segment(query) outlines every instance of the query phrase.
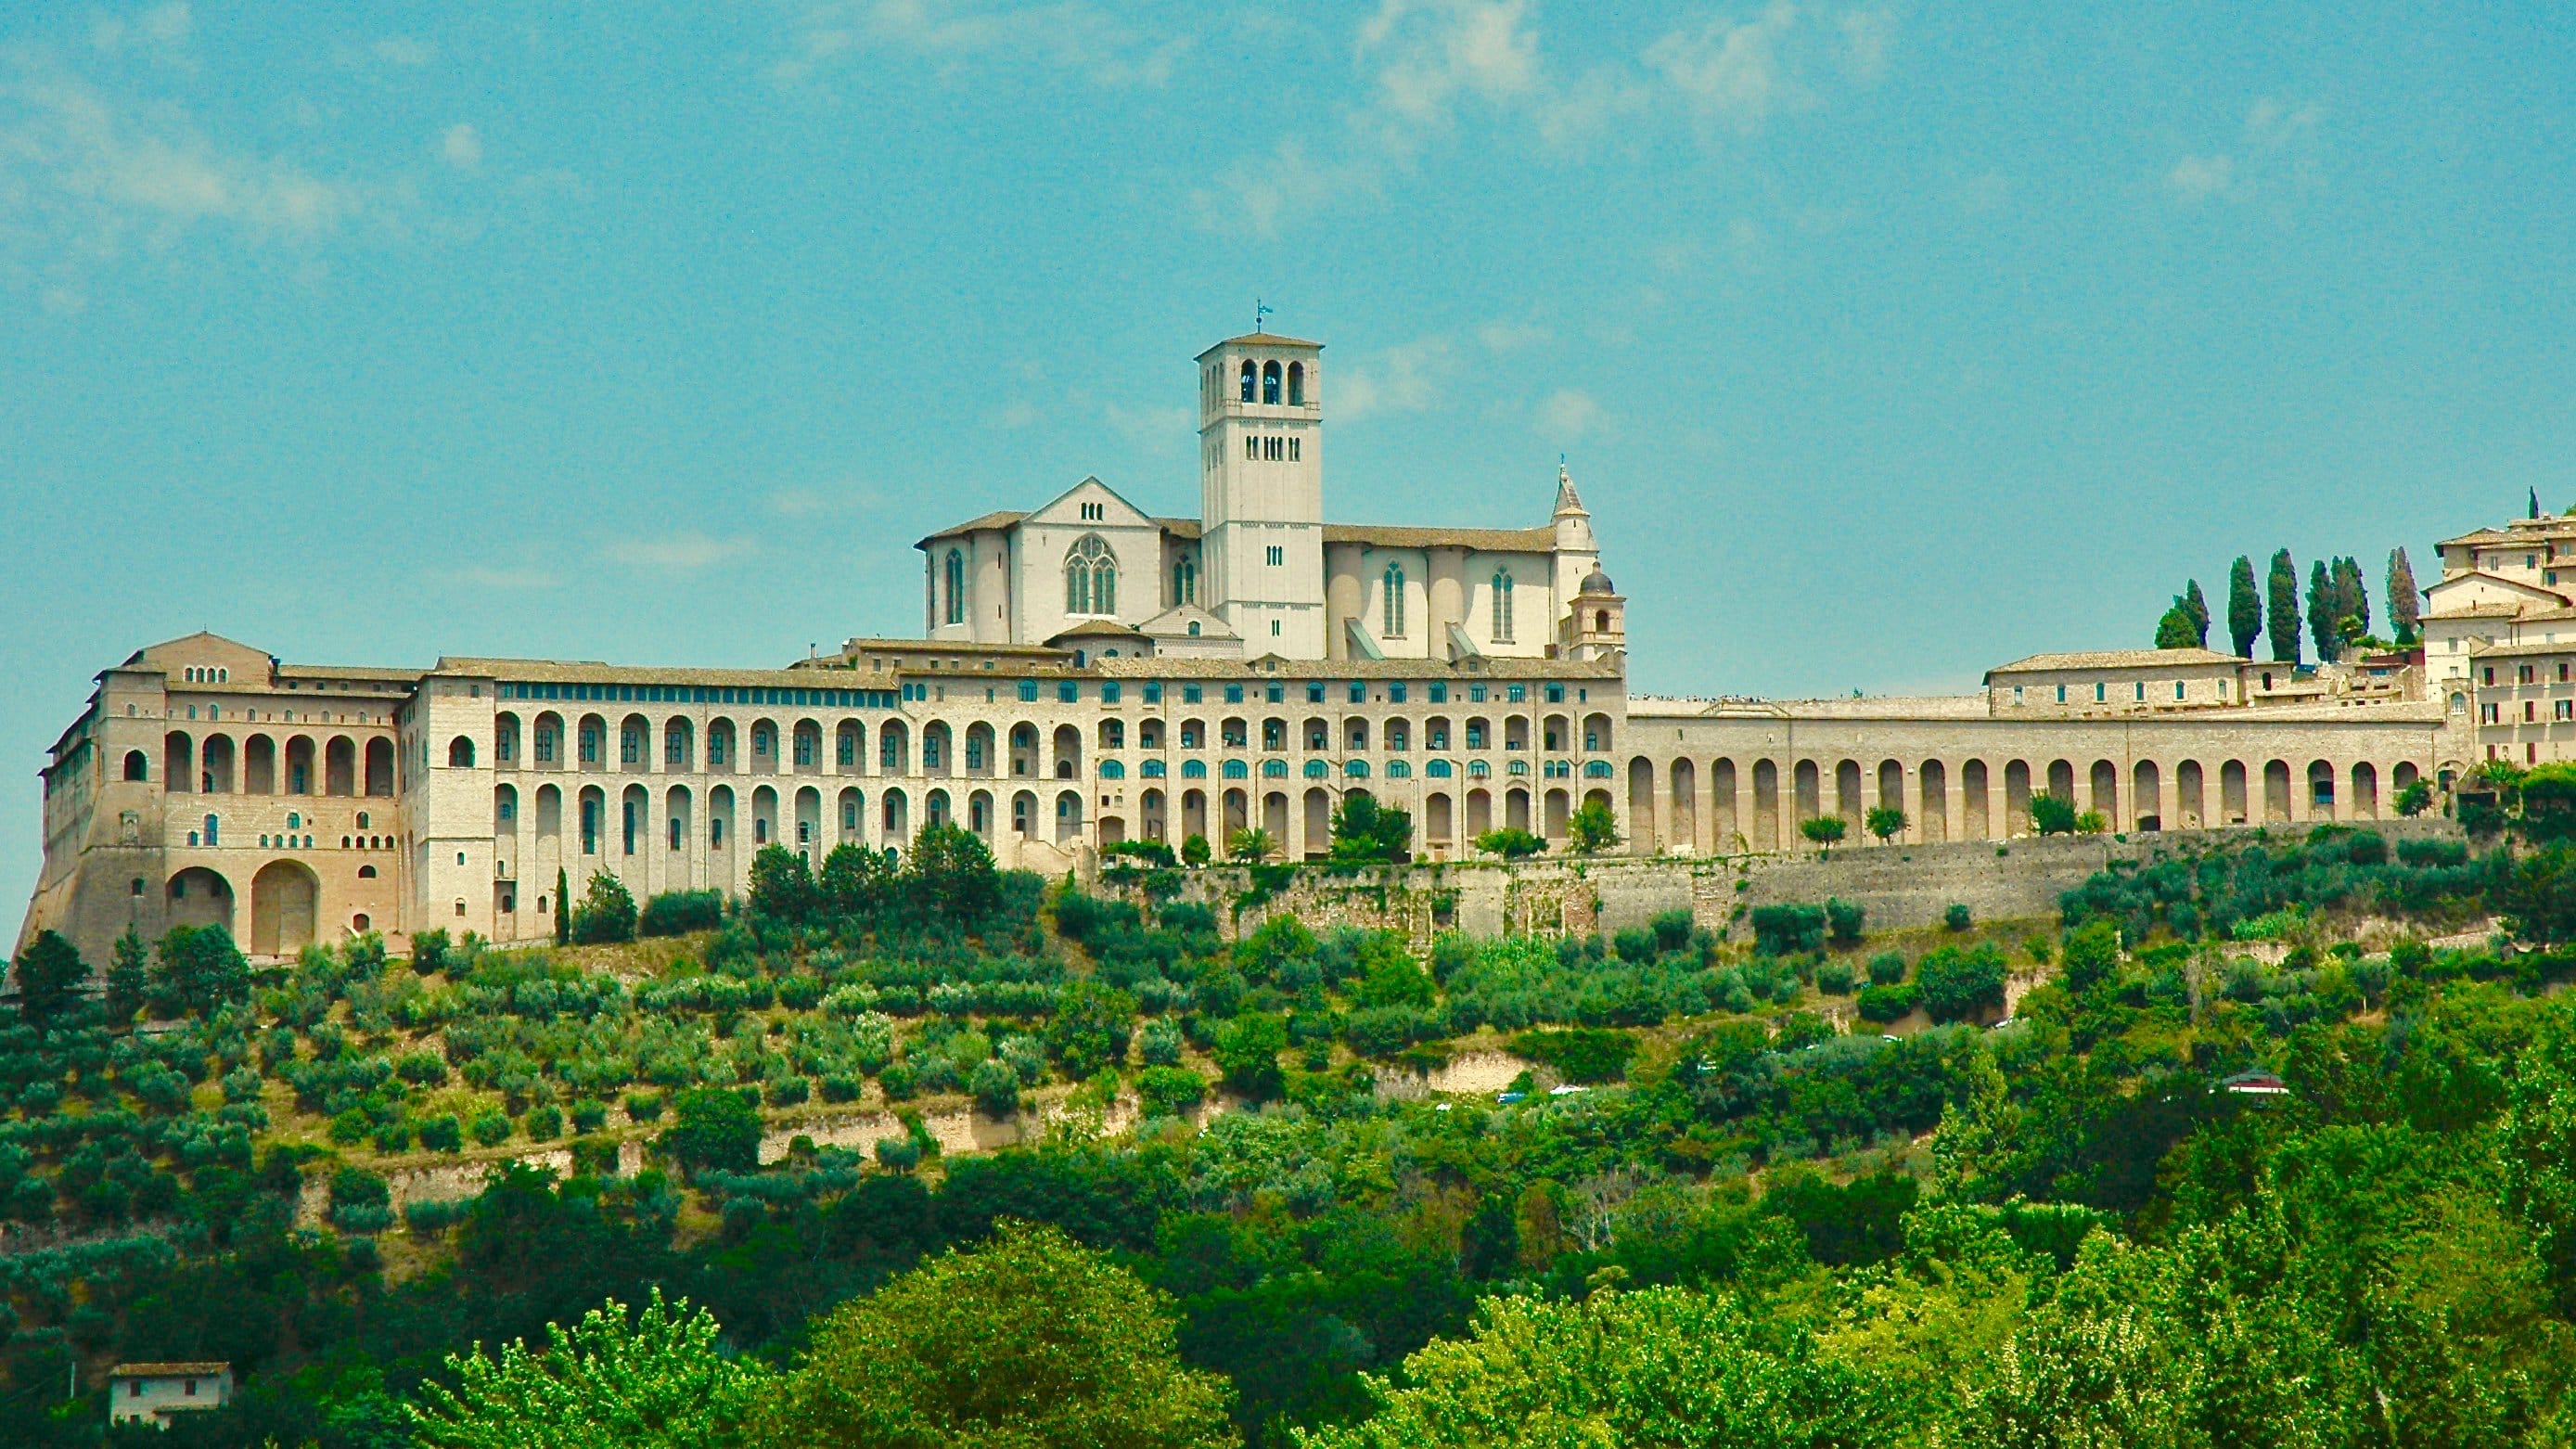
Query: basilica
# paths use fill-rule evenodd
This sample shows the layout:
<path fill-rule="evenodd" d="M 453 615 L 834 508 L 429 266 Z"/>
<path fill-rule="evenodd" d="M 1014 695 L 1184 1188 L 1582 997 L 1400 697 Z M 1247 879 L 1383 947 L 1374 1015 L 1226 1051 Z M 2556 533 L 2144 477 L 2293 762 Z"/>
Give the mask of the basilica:
<path fill-rule="evenodd" d="M 730 670 L 460 656 L 402 668 L 301 665 L 209 633 L 154 644 L 105 669 L 44 765 L 44 867 L 21 934 L 59 929 L 95 964 L 129 925 L 152 938 L 176 923 L 223 924 L 260 958 L 361 932 L 471 931 L 498 942 L 552 937 L 563 894 L 604 870 L 636 894 L 744 887 L 754 853 L 773 843 L 818 859 L 843 842 L 901 851 L 921 827 L 950 822 L 983 836 L 1002 865 L 1062 874 L 1121 839 L 1228 842 L 1254 827 L 1291 859 L 1322 852 L 1335 804 L 1361 791 L 1411 812 L 1418 857 L 1469 861 L 1481 835 L 1510 826 L 1562 843 L 1572 814 L 1595 801 L 1617 814 L 1625 853 L 1707 857 L 1796 849 L 1802 820 L 1900 810 L 1896 845 L 2005 840 L 2030 830 L 2033 795 L 2071 800 L 2122 832 L 2380 818 L 2420 781 L 2439 798 L 2479 759 L 2558 760 L 2576 749 L 2576 553 L 2575 517 L 2535 516 L 2446 542 L 2420 645 L 2311 669 L 2195 649 L 2048 653 L 1994 668 L 1974 695 L 1805 701 L 1649 697 L 1628 691 L 1626 616 L 1573 479 L 1562 469 L 1532 489 L 1526 527 L 1450 528 L 1333 524 L 1324 514 L 1326 383 L 1321 344 L 1257 331 L 1198 355 L 1200 516 L 1155 518 L 1094 477 L 1027 511 L 989 511 L 921 539 L 924 619 L 919 638 L 853 640 L 823 657 Z"/>

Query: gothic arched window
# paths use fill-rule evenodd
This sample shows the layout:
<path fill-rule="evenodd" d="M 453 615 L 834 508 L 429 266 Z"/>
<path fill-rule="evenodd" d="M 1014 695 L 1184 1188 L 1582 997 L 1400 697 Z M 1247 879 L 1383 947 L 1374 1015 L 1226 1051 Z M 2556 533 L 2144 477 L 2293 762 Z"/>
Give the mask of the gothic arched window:
<path fill-rule="evenodd" d="M 1241 366 L 1240 379 L 1240 401 L 1246 403 L 1255 401 L 1256 365 L 1251 361 L 1246 359 Z"/>
<path fill-rule="evenodd" d="M 1513 579 L 1507 571 L 1497 571 L 1492 580 L 1492 638 L 1497 642 L 1511 642 L 1513 638 L 1513 622 L 1512 601 Z"/>
<path fill-rule="evenodd" d="M 1262 373 L 1262 403 L 1276 406 L 1281 400 L 1281 386 L 1282 378 L 1280 364 L 1274 360 L 1265 364 Z"/>
<path fill-rule="evenodd" d="M 951 625 L 964 623 L 964 598 L 965 566 L 961 551 L 953 548 L 945 556 L 944 573 L 944 623 Z"/>
<path fill-rule="evenodd" d="M 1102 616 L 1116 614 L 1116 561 L 1107 544 L 1096 533 L 1082 537 L 1068 552 L 1066 563 L 1066 612 L 1071 615 Z"/>
<path fill-rule="evenodd" d="M 1383 621 L 1382 636 L 1391 638 L 1403 636 L 1405 630 L 1404 571 L 1399 563 L 1391 562 L 1387 566 L 1383 580 Z"/>
<path fill-rule="evenodd" d="M 1185 556 L 1176 561 L 1174 571 L 1172 604 L 1182 604 L 1195 604 L 1196 572 L 1195 559 Z"/>

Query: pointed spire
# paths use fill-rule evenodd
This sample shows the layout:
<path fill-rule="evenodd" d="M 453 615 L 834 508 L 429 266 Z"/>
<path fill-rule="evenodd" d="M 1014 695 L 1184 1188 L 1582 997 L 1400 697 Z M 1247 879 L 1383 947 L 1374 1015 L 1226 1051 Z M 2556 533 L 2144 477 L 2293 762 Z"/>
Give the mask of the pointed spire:
<path fill-rule="evenodd" d="M 1559 485 L 1554 513 L 1560 515 L 1571 513 L 1582 514 L 1586 512 L 1571 480 L 1569 472 L 1561 456 L 1559 475 Z"/>

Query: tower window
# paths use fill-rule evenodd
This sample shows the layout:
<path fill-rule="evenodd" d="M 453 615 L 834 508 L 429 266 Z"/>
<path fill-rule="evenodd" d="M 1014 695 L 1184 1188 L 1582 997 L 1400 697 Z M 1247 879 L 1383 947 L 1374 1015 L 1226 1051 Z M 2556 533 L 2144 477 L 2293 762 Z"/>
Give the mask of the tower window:
<path fill-rule="evenodd" d="M 1284 546 L 1274 545 L 1267 547 L 1265 551 L 1267 564 L 1274 566 L 1284 565 Z"/>
<path fill-rule="evenodd" d="M 1404 572 L 1399 563 L 1389 562 L 1383 577 L 1382 634 L 1387 638 L 1401 637 L 1405 631 L 1404 606 Z"/>
<path fill-rule="evenodd" d="M 1287 401 L 1290 406 L 1303 406 L 1305 375 L 1302 363 L 1291 362 L 1287 369 Z"/>
<path fill-rule="evenodd" d="M 1196 567 L 1194 558 L 1184 556 L 1176 562 L 1174 570 L 1172 602 L 1176 604 L 1195 604 Z"/>
<path fill-rule="evenodd" d="M 1491 636 L 1495 642 L 1511 642 L 1513 638 L 1513 577 L 1506 571 L 1497 571 L 1491 581 L 1492 602 L 1491 607 L 1492 621 Z"/>
<path fill-rule="evenodd" d="M 1274 360 L 1265 364 L 1262 370 L 1262 403 L 1276 406 L 1281 400 L 1282 373 L 1279 363 Z"/>
<path fill-rule="evenodd" d="M 1300 439 L 1296 437 L 1291 437 L 1286 440 L 1287 454 L 1287 460 L 1293 462 L 1300 460 Z"/>
<path fill-rule="evenodd" d="M 960 550 L 952 548 L 946 555 L 944 569 L 944 622 L 949 625 L 962 624 L 965 616 L 964 591 L 964 561 Z"/>
<path fill-rule="evenodd" d="M 1245 455 L 1247 460 L 1257 461 L 1260 457 L 1261 441 L 1258 437 L 1248 436 L 1245 439 Z"/>
<path fill-rule="evenodd" d="M 1240 379 L 1240 402 L 1249 403 L 1255 401 L 1256 366 L 1252 361 L 1246 360 L 1241 364 Z"/>

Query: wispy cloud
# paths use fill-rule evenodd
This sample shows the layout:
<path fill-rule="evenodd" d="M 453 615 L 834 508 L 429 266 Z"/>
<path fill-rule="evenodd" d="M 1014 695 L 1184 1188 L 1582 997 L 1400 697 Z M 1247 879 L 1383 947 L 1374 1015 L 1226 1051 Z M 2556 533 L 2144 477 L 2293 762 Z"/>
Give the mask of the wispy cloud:
<path fill-rule="evenodd" d="M 769 505 L 772 511 L 784 517 L 802 519 L 817 517 L 833 510 L 835 504 L 833 499 L 816 490 L 801 488 L 780 489 L 769 496 Z"/>
<path fill-rule="evenodd" d="M 1037 4 L 978 3 L 974 0 L 816 0 L 798 7 L 790 24 L 789 53 L 770 66 L 771 78 L 785 85 L 813 82 L 872 53 L 889 52 L 951 68 L 972 62 L 1034 63 L 1106 86 L 1161 85 L 1190 46 L 1190 37 L 1139 27 L 1123 10 L 1071 0 Z"/>
<path fill-rule="evenodd" d="M 618 540 L 609 545 L 609 555 L 617 562 L 678 572 L 692 572 L 756 552 L 758 546 L 748 538 L 718 539 L 692 529 L 658 538 Z"/>
<path fill-rule="evenodd" d="M 1363 361 L 1346 364 L 1331 383 L 1334 413 L 1343 421 L 1359 421 L 1375 415 L 1419 411 L 1428 408 L 1437 397 L 1439 380 L 1450 372 L 1455 349 L 1449 338 L 1434 336 L 1386 349 Z"/>
<path fill-rule="evenodd" d="M 2233 143 L 2225 150 L 2183 156 L 2164 174 L 2167 187 L 2184 203 L 2219 201 L 2242 203 L 2260 199 L 2278 202 L 2322 186 L 2320 127 L 2323 113 L 2313 104 L 2295 105 L 2270 96 L 2254 100 Z"/>
<path fill-rule="evenodd" d="M 452 168 L 469 171 L 480 168 L 483 157 L 483 145 L 476 129 L 472 124 L 460 123 L 446 128 L 441 134 L 438 149 L 441 160 Z"/>
<path fill-rule="evenodd" d="M 1551 438 L 1568 441 L 1576 440 L 1598 431 L 1606 425 L 1608 418 L 1600 404 L 1587 392 L 1577 389 L 1557 389 L 1540 404 L 1537 416 L 1541 431 Z"/>
<path fill-rule="evenodd" d="M 1546 342 L 1553 336 L 1550 329 L 1533 321 L 1523 320 L 1498 320 L 1480 326 L 1476 333 L 1478 339 L 1487 349 L 1499 353 L 1515 351 Z"/>
<path fill-rule="evenodd" d="M 434 45 L 409 36 L 391 36 L 374 42 L 368 51 L 375 59 L 386 64 L 404 67 L 425 67 L 437 58 L 437 51 Z"/>
<path fill-rule="evenodd" d="M 1112 429 L 1139 446 L 1157 452 L 1175 452 L 1193 433 L 1193 411 L 1186 406 L 1129 408 L 1113 402 L 1105 406 L 1103 418 Z"/>

